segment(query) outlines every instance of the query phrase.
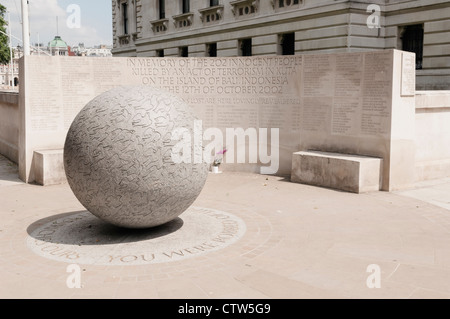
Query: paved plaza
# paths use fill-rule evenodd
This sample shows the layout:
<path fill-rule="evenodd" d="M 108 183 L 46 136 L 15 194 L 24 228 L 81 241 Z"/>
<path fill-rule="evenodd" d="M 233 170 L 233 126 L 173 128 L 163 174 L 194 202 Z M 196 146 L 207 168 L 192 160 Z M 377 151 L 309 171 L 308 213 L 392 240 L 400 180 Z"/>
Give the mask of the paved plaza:
<path fill-rule="evenodd" d="M 225 171 L 221 174 L 209 174 L 205 187 L 191 210 L 169 225 L 152 230 L 130 231 L 109 226 L 87 213 L 75 197 L 67 184 L 45 187 L 22 183 L 17 176 L 17 166 L 0 156 L 0 298 L 9 298 L 253 298 L 450 298 L 450 179 L 421 183 L 417 188 L 400 192 L 373 192 L 360 195 L 288 182 L 286 178 Z M 81 288 L 68 288 L 68 265 L 80 266 Z M 380 270 L 379 287 L 369 288 L 371 280 L 373 265 Z"/>

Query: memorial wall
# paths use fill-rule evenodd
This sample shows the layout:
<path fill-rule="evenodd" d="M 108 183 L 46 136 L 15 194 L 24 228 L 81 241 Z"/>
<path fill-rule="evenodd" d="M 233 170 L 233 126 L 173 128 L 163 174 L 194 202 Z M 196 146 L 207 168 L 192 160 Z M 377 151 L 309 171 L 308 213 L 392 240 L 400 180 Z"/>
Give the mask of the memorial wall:
<path fill-rule="evenodd" d="M 33 152 L 37 150 L 62 149 L 67 131 L 73 119 L 85 104 L 97 95 L 115 87 L 125 85 L 144 85 L 158 87 L 179 96 L 191 106 L 202 121 L 202 129 L 217 128 L 223 132 L 223 145 L 230 150 L 225 169 L 263 172 L 260 167 L 271 167 L 277 175 L 290 175 L 292 153 L 301 150 L 319 150 L 382 157 L 384 161 L 383 174 L 383 189 L 390 190 L 411 183 L 406 171 L 415 164 L 403 163 L 400 174 L 393 179 L 392 165 L 397 165 L 402 154 L 411 154 L 410 143 L 414 144 L 414 134 L 409 131 L 409 123 L 414 124 L 414 87 L 415 75 L 413 54 L 395 50 L 361 53 L 285 56 L 222 58 L 87 58 L 30 56 L 21 60 L 21 79 L 20 110 L 21 120 L 19 160 L 20 177 L 29 182 L 34 181 L 33 164 Z M 267 139 L 269 145 L 263 151 L 260 146 L 257 159 L 248 155 L 250 148 Z M 234 136 L 228 130 L 242 128 L 247 135 L 245 142 Z M 400 120 L 404 122 L 401 126 L 407 128 L 406 132 L 392 128 Z M 279 162 L 274 161 L 278 151 Z M 245 151 L 245 163 L 241 163 Z"/>

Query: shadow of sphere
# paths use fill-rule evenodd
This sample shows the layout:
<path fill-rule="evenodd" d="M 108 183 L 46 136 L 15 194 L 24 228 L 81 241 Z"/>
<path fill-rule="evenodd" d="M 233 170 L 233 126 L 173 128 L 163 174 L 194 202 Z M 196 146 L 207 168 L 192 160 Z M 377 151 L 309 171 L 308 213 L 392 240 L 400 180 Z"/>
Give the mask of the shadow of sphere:
<path fill-rule="evenodd" d="M 137 229 L 121 228 L 105 222 L 93 215 L 87 211 L 76 212 L 60 214 L 41 219 L 33 223 L 27 227 L 27 233 L 33 238 L 50 243 L 59 244 L 76 245 L 80 246 L 87 245 L 110 245 L 124 243 L 130 243 L 150 240 L 166 236 L 177 231 L 182 227 L 184 223 L 182 219 L 178 217 L 167 223 L 156 227 L 144 229 Z"/>

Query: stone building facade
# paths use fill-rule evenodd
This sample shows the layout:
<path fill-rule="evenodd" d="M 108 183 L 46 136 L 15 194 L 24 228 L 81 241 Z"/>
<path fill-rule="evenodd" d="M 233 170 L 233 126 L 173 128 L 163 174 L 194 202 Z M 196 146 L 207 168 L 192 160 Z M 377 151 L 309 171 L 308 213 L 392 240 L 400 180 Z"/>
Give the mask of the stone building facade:
<path fill-rule="evenodd" d="M 13 48 L 13 56 L 12 63 L 4 65 L 0 65 L 0 90 L 10 90 L 17 89 L 19 84 L 19 60 L 23 55 L 22 51 L 18 50 L 17 48 Z"/>
<path fill-rule="evenodd" d="M 249 0 L 112 0 L 113 16 L 114 48 L 112 53 L 116 56 L 143 56 L 147 57 L 166 56 L 186 56 L 193 57 L 216 56 L 221 57 L 274 55 L 364 51 L 384 49 L 398 49 L 416 52 L 417 89 L 450 89 L 450 1 L 444 0 Z"/>

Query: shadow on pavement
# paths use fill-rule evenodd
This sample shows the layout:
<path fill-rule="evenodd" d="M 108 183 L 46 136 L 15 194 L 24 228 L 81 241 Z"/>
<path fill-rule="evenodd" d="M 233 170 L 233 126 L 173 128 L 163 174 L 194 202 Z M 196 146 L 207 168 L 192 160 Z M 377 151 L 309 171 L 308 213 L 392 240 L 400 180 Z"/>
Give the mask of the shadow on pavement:
<path fill-rule="evenodd" d="M 60 214 L 41 219 L 33 223 L 26 228 L 29 235 L 37 240 L 57 244 L 62 244 L 83 246 L 88 245 L 110 245 L 122 243 L 130 243 L 154 239 L 165 236 L 175 232 L 181 228 L 184 223 L 181 218 L 177 218 L 163 225 L 146 229 L 130 229 L 118 227 L 105 222 L 95 216 L 87 211 L 75 212 Z"/>
<path fill-rule="evenodd" d="M 19 178 L 18 170 L 18 166 L 14 163 L 5 157 L 1 155 L 0 156 L 0 187 L 2 184 L 19 183 L 23 183 Z"/>

